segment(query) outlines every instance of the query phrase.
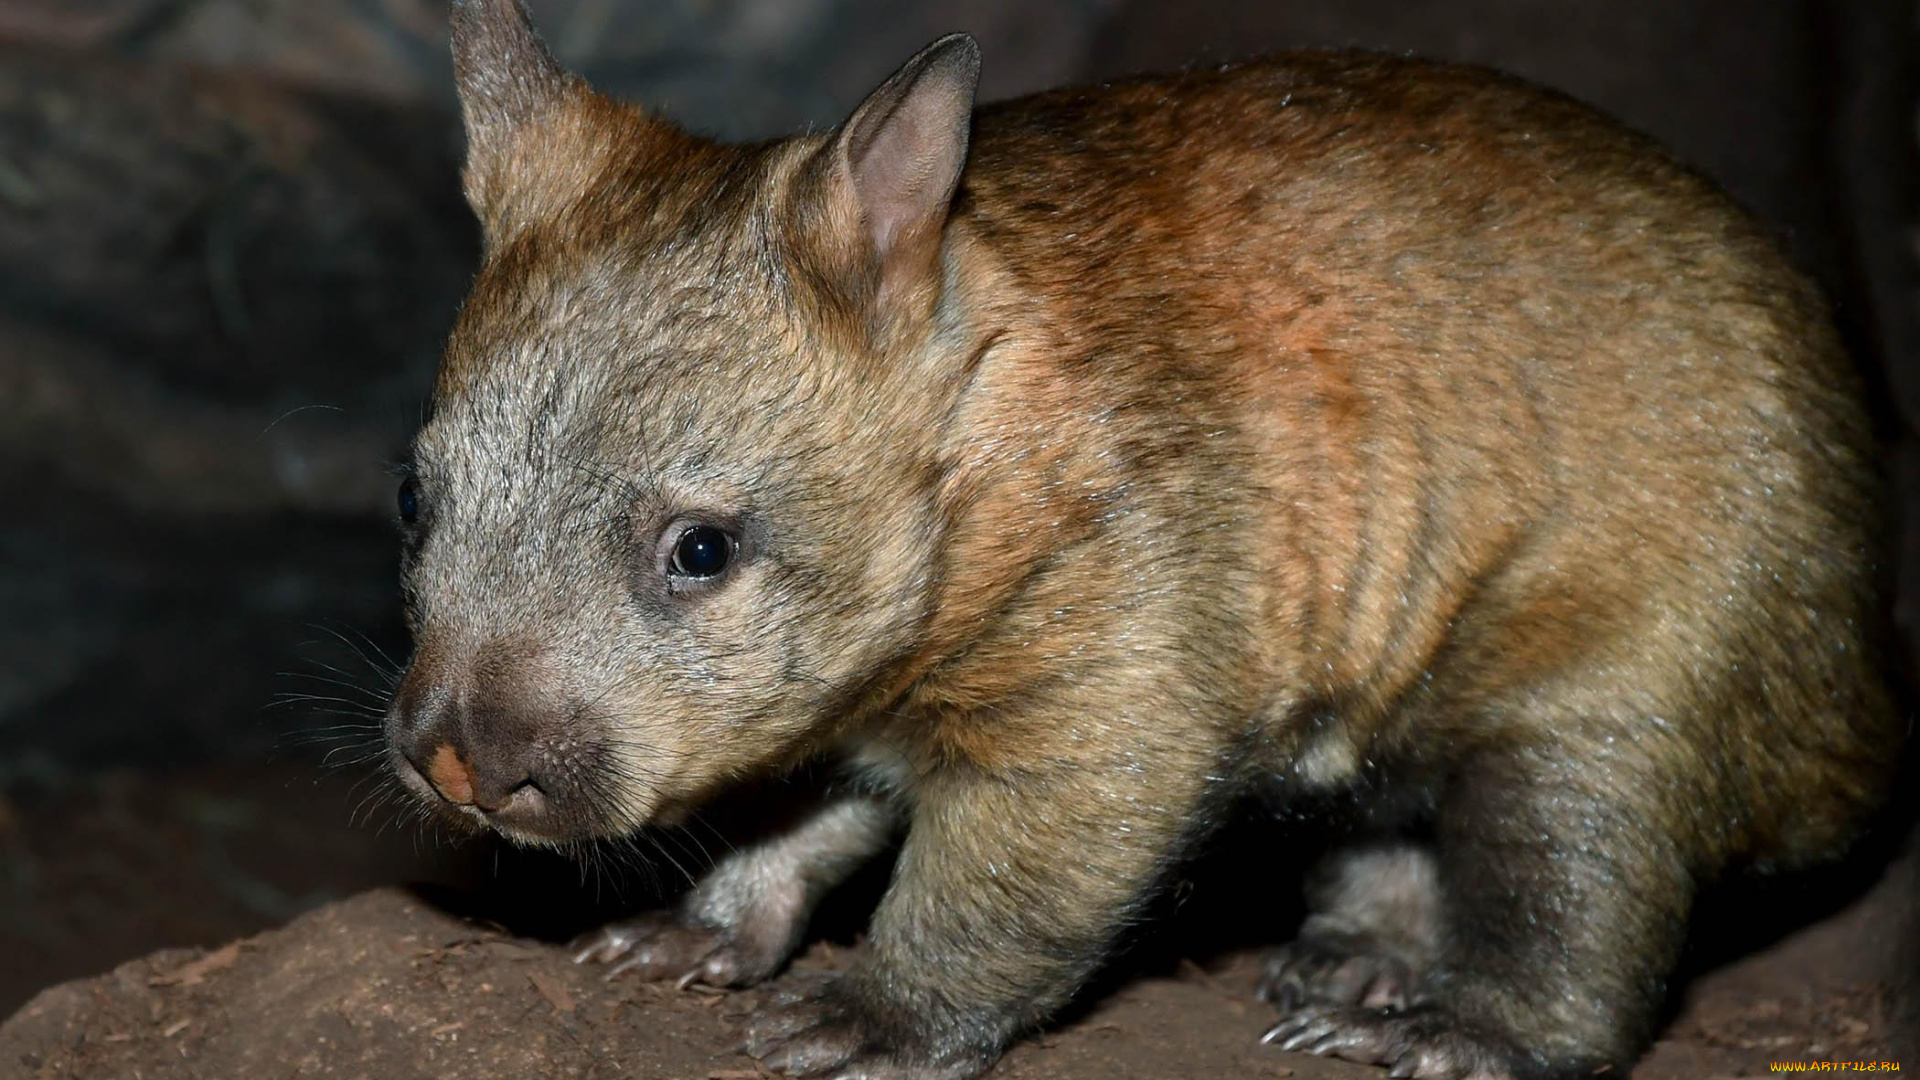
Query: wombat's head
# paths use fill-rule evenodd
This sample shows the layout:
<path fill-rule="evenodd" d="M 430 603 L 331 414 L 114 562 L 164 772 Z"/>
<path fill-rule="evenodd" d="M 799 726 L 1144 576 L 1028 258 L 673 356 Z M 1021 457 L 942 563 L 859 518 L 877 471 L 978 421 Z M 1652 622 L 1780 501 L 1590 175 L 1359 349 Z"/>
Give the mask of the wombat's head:
<path fill-rule="evenodd" d="M 680 812 L 725 781 L 793 762 L 815 749 L 916 650 L 940 573 L 940 432 L 966 373 L 952 355 L 966 335 L 945 304 L 947 211 L 964 162 L 978 59 L 970 38 L 946 38 L 916 57 L 831 135 L 756 146 L 717 146 L 595 93 L 553 63 L 516 0 L 456 0 L 453 42 L 469 144 L 465 188 L 485 230 L 485 260 L 453 334 L 399 500 L 405 538 L 404 589 L 416 650 L 387 722 L 393 763 L 409 787 L 444 810 L 534 843 L 618 833 Z"/>

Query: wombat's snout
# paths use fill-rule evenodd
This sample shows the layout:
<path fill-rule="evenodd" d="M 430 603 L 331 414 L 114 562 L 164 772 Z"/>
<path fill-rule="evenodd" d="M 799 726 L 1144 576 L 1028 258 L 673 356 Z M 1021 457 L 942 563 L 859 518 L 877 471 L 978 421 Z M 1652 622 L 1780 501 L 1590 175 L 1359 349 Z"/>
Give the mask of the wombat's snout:
<path fill-rule="evenodd" d="M 535 666 L 481 660 L 460 662 L 423 649 L 411 666 L 397 696 L 390 738 L 401 759 L 395 767 L 417 773 L 416 789 L 427 788 L 457 812 L 479 813 L 489 825 L 511 832 L 545 835 L 555 832 L 564 783 L 556 757 L 548 751 L 572 714 L 565 696 Z"/>
<path fill-rule="evenodd" d="M 512 810 L 522 815 L 544 809 L 545 794 L 530 770 L 516 760 L 520 756 L 510 754 L 504 759 L 482 756 L 478 767 L 465 755 L 454 740 L 442 741 L 428 753 L 417 740 L 404 751 L 408 761 L 443 799 L 460 806 L 472 806 L 489 814 Z"/>

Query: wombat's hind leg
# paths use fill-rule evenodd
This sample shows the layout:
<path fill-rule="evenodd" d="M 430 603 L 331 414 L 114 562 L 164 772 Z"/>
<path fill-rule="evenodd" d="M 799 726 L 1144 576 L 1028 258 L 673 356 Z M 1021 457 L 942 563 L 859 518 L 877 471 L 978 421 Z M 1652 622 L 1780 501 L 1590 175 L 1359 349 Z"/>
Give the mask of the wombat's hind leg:
<path fill-rule="evenodd" d="M 1570 1080 L 1610 1068 L 1624 1071 L 1649 1040 L 1668 974 L 1675 962 L 1691 901 L 1693 873 L 1706 857 L 1685 847 L 1682 826 L 1701 811 L 1677 801 L 1699 795 L 1669 780 L 1659 756 L 1619 754 L 1599 764 L 1580 747 L 1532 744 L 1522 752 L 1488 752 L 1458 764 L 1439 799 L 1434 846 L 1439 945 L 1421 976 L 1415 998 L 1402 1008 L 1367 1008 L 1355 1003 L 1311 1003 L 1285 1016 L 1264 1039 L 1278 1047 L 1388 1066 L 1391 1076 L 1441 1080 L 1523 1077 L 1529 1080 Z M 1579 731 L 1571 721 L 1555 728 Z"/>
<path fill-rule="evenodd" d="M 1311 1004 L 1404 1008 L 1421 1000 L 1420 979 L 1436 948 L 1438 921 L 1438 889 L 1434 856 L 1427 848 L 1409 843 L 1378 843 L 1342 850 L 1327 859 L 1308 884 L 1310 913 L 1293 942 L 1274 951 L 1258 989 L 1260 999 L 1274 1002 L 1284 1014 Z"/>
<path fill-rule="evenodd" d="M 865 798 L 850 798 L 824 806 L 786 834 L 730 853 L 672 912 L 655 912 L 605 926 L 575 942 L 576 962 L 612 963 L 608 978 L 631 974 L 650 979 L 675 979 L 683 986 L 695 983 L 735 988 L 761 982 L 775 974 L 801 943 L 808 922 L 820 898 L 888 844 L 894 830 L 894 815 L 884 804 Z"/>
<path fill-rule="evenodd" d="M 1437 1080 L 1508 1080 L 1510 1052 L 1495 1032 L 1474 1030 L 1450 1011 L 1429 1001 L 1429 969 L 1438 956 L 1442 910 L 1439 861 L 1430 846 L 1403 843 L 1367 845 L 1336 852 L 1317 869 L 1307 885 L 1310 912 L 1294 942 L 1274 951 L 1258 991 L 1261 999 L 1275 1002 L 1283 1016 L 1261 1039 L 1284 1050 L 1319 1054 L 1388 1067 L 1390 1076 Z"/>

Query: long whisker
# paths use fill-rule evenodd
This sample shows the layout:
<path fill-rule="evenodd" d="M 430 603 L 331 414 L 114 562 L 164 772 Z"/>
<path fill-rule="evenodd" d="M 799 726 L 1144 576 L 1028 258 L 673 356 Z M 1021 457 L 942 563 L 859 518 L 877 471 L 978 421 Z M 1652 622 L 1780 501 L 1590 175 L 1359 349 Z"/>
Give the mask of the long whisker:
<path fill-rule="evenodd" d="M 350 650 L 368 667 L 396 682 L 404 666 L 398 663 L 370 637 L 363 632 L 349 626 L 345 628 L 360 640 L 358 645 L 339 630 L 322 624 L 309 624 L 311 628 L 330 635 Z M 369 648 L 374 655 L 368 655 Z"/>

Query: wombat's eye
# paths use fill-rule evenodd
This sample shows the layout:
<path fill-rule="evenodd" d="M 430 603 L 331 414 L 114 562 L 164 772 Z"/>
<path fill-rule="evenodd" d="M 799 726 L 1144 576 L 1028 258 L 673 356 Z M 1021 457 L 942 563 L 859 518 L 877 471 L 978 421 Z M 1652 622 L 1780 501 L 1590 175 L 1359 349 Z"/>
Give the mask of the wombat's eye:
<path fill-rule="evenodd" d="M 397 507 L 400 518 L 404 523 L 413 524 L 417 522 L 419 507 L 418 486 L 415 480 L 410 477 L 402 481 L 397 493 Z"/>
<path fill-rule="evenodd" d="M 729 564 L 735 552 L 735 543 L 732 537 L 721 529 L 705 525 L 691 525 L 680 533 L 672 551 L 669 570 L 675 575 L 692 578 L 712 578 L 723 572 Z"/>

